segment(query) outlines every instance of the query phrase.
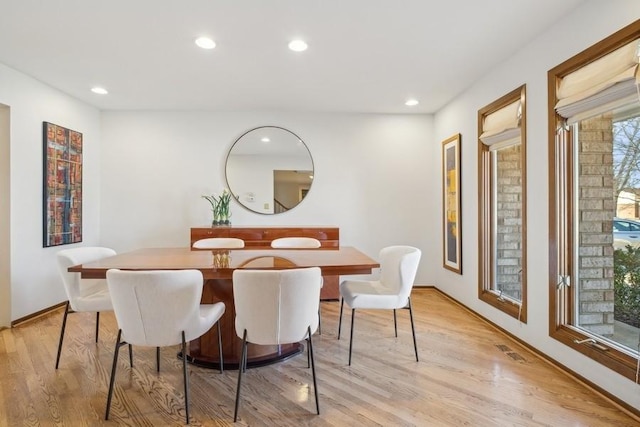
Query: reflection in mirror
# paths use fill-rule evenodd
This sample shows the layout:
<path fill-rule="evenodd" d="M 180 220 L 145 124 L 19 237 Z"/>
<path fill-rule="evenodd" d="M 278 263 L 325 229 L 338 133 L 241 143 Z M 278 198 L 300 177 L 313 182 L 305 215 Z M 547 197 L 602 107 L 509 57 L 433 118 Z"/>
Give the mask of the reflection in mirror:
<path fill-rule="evenodd" d="M 525 87 L 522 86 L 479 111 L 479 123 L 480 195 L 479 244 L 481 249 L 479 255 L 480 275 L 479 298 L 526 323 L 526 232 L 525 139 Z"/>
<path fill-rule="evenodd" d="M 271 214 L 285 212 L 295 207 L 304 199 L 311 187 L 313 180 L 314 166 L 309 150 L 301 139 L 294 133 L 284 128 L 273 126 L 264 126 L 252 129 L 240 136 L 234 143 L 227 156 L 225 173 L 229 190 L 240 204 L 251 211 L 263 214 Z"/>

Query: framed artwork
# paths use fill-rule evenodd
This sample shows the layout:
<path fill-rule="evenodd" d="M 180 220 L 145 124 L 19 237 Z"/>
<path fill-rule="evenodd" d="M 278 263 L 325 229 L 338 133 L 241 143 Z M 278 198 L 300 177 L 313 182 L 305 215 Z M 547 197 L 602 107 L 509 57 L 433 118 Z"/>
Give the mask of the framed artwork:
<path fill-rule="evenodd" d="M 47 247 L 82 242 L 82 162 L 83 140 L 82 133 L 43 121 L 43 247 Z"/>
<path fill-rule="evenodd" d="M 442 142 L 443 192 L 443 266 L 448 269 L 462 275 L 461 226 L 461 195 L 460 182 L 461 175 L 460 162 L 461 156 L 460 152 L 461 136 L 459 133 Z"/>

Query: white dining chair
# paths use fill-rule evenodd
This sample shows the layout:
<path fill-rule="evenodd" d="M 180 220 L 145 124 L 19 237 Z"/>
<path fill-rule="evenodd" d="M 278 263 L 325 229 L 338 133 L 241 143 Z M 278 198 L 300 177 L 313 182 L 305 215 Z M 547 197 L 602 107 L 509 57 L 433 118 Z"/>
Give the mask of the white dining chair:
<path fill-rule="evenodd" d="M 98 343 L 100 311 L 113 311 L 113 308 L 106 281 L 102 279 L 81 279 L 80 273 L 68 272 L 69 267 L 94 261 L 117 254 L 113 249 L 102 247 L 79 247 L 59 251 L 56 255 L 58 267 L 67 298 L 62 323 L 55 365 L 55 369 L 58 369 L 68 314 L 76 312 L 96 312 L 96 319 L 95 339 Z"/>
<path fill-rule="evenodd" d="M 247 343 L 262 345 L 275 345 L 296 343 L 306 339 L 308 343 L 308 355 L 312 372 L 317 415 L 320 413 L 312 339 L 312 335 L 318 327 L 318 316 L 319 298 L 322 285 L 321 269 L 317 267 L 308 268 L 277 270 L 234 270 L 233 277 L 234 304 L 236 313 L 235 324 L 236 333 L 242 340 L 242 349 L 238 372 L 238 378 L 234 416 L 234 423 L 237 419 L 242 378 L 247 366 Z"/>
<path fill-rule="evenodd" d="M 218 327 L 218 341 L 221 373 L 223 368 L 223 356 L 219 320 L 226 310 L 223 302 L 212 304 L 200 304 L 203 286 L 203 274 L 197 270 L 130 271 L 112 269 L 107 271 L 107 281 L 119 330 L 117 336 L 115 347 L 106 408 L 105 420 L 109 419 L 110 410 L 116 373 L 118 355 L 120 346 L 126 344 L 138 346 L 163 347 L 181 344 L 184 387 L 186 422 L 189 423 L 189 386 L 187 368 L 187 350 L 186 343 L 201 336 L 217 323 Z"/>
<path fill-rule="evenodd" d="M 237 249 L 244 248 L 245 244 L 244 240 L 237 238 L 233 238 L 216 237 L 212 238 L 206 238 L 198 240 L 193 243 L 192 248 L 199 249 Z"/>
<path fill-rule="evenodd" d="M 410 295 L 421 256 L 421 250 L 410 246 L 389 246 L 381 250 L 379 254 L 380 270 L 380 276 L 378 280 L 345 280 L 340 285 L 341 302 L 338 335 L 340 340 L 343 307 L 345 302 L 352 309 L 349 351 L 349 365 L 351 365 L 355 313 L 356 309 L 382 309 L 393 310 L 395 335 L 397 338 L 397 323 L 396 310 L 408 307 L 410 316 L 416 361 L 419 361 Z"/>
<path fill-rule="evenodd" d="M 275 249 L 316 249 L 321 247 L 321 243 L 318 239 L 307 237 L 283 237 L 272 240 L 271 247 Z M 322 332 L 322 322 L 321 309 L 319 304 L 318 315 L 319 322 L 318 327 L 318 333 L 321 334 Z"/>
<path fill-rule="evenodd" d="M 291 249 L 295 248 L 300 249 L 306 249 L 321 248 L 321 243 L 318 239 L 307 237 L 284 237 L 282 238 L 278 238 L 271 241 L 271 248 L 287 248 Z"/>

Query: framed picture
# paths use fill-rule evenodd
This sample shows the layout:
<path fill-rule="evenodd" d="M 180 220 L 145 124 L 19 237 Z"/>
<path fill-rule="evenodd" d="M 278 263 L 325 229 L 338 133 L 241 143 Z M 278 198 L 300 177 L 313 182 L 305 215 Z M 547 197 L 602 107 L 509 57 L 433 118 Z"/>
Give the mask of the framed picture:
<path fill-rule="evenodd" d="M 82 164 L 83 138 L 82 133 L 43 121 L 43 247 L 47 247 L 82 242 Z"/>
<path fill-rule="evenodd" d="M 461 226 L 461 194 L 460 183 L 461 175 L 460 162 L 461 156 L 460 152 L 461 136 L 459 133 L 442 142 L 443 192 L 443 266 L 448 269 L 462 275 Z"/>

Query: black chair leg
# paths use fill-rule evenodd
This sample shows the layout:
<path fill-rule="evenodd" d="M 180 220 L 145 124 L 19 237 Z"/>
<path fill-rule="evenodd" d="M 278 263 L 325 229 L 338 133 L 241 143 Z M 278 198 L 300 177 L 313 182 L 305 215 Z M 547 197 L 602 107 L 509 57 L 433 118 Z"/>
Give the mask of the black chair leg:
<path fill-rule="evenodd" d="M 396 309 L 393 309 L 394 325 L 395 335 L 396 339 L 398 337 L 397 328 L 397 320 Z"/>
<path fill-rule="evenodd" d="M 122 344 L 120 341 L 122 332 L 120 329 L 117 336 L 116 343 L 114 351 L 114 355 L 110 380 L 106 410 L 105 416 L 105 420 L 108 420 L 109 418 L 110 409 L 113 392 L 115 378 L 117 365 L 117 361 L 119 352 L 119 349 Z"/>
<path fill-rule="evenodd" d="M 344 300 L 345 299 L 341 298 L 340 310 L 339 319 L 338 338 L 339 340 L 340 338 L 341 332 L 342 318 L 343 310 Z"/>
<path fill-rule="evenodd" d="M 240 396 L 240 391 L 242 375 L 246 367 L 246 362 L 247 342 L 246 340 L 247 336 L 247 332 L 248 331 L 244 330 L 242 344 L 242 349 L 240 361 L 238 368 L 238 380 L 236 396 L 234 415 L 234 422 L 238 421 L 237 420 Z"/>
<path fill-rule="evenodd" d="M 99 326 L 100 312 L 96 312 L 96 325 L 95 336 L 95 340 L 96 344 L 98 342 Z"/>
<path fill-rule="evenodd" d="M 322 319 L 320 307 L 319 305 L 318 314 L 318 334 L 321 335 L 322 333 Z"/>
<path fill-rule="evenodd" d="M 156 350 L 156 362 L 157 372 L 160 372 L 160 347 L 157 347 Z"/>
<path fill-rule="evenodd" d="M 224 367 L 223 350 L 222 345 L 221 330 L 220 321 L 218 321 L 217 324 L 218 339 L 219 353 L 220 368 L 220 373 L 223 373 Z"/>
<path fill-rule="evenodd" d="M 414 348 L 417 362 L 419 361 L 418 354 L 417 344 L 415 330 L 413 317 L 411 301 L 410 297 L 409 296 L 408 303 L 410 316 L 412 332 L 414 345 Z"/>
<path fill-rule="evenodd" d="M 320 415 L 318 390 L 317 384 L 315 368 L 315 364 L 313 352 L 313 347 L 311 333 L 311 329 L 309 326 L 308 331 L 308 337 L 309 347 L 308 354 L 310 354 L 312 374 L 314 386 L 314 391 L 316 404 L 317 414 Z"/>
<path fill-rule="evenodd" d="M 355 315 L 355 309 L 352 308 L 350 337 L 349 352 L 349 362 L 348 364 L 350 367 L 351 363 L 352 352 L 353 336 L 354 325 Z"/>
<path fill-rule="evenodd" d="M 183 364 L 183 371 L 184 385 L 185 401 L 186 423 L 188 425 L 190 420 L 189 417 L 189 386 L 187 370 L 187 365 L 185 333 L 186 332 L 182 331 L 182 350 L 183 358 L 182 356 Z"/>
<path fill-rule="evenodd" d="M 61 330 L 59 341 L 59 343 L 56 360 L 55 369 L 58 369 L 62 346 L 64 334 L 65 333 L 67 317 L 69 312 L 69 307 L 70 305 L 68 301 L 67 302 L 65 308 Z"/>
<path fill-rule="evenodd" d="M 132 345 L 130 344 L 128 344 L 129 351 L 129 355 L 130 367 L 133 368 L 133 354 Z"/>

